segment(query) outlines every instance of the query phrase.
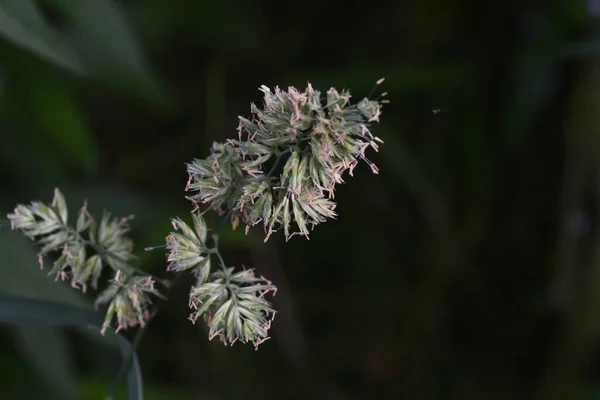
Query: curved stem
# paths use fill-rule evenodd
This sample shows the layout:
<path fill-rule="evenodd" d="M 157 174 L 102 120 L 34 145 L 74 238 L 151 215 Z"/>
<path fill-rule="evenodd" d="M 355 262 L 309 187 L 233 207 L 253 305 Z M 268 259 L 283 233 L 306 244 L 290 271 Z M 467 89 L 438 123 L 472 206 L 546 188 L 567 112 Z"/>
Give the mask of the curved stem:
<path fill-rule="evenodd" d="M 117 375 L 110 388 L 106 397 L 108 399 L 114 399 L 118 391 L 124 380 L 124 378 L 132 363 L 136 352 L 137 347 L 146 329 L 147 323 L 145 326 L 137 331 L 131 343 L 131 348 L 130 352 L 124 359 L 121 365 L 121 367 Z"/>
<path fill-rule="evenodd" d="M 123 382 L 126 374 L 130 367 L 134 359 L 137 347 L 149 325 L 149 320 L 144 327 L 140 328 L 136 333 L 131 343 L 131 351 L 129 355 L 125 358 L 117 375 L 110 388 L 108 393 L 107 398 L 113 398 L 116 394 Z M 185 275 L 180 273 L 176 275 L 172 282 L 171 289 L 173 291 L 177 283 L 181 278 L 181 277 Z M 154 310 L 154 316 L 158 313 L 160 306 L 157 304 Z"/>

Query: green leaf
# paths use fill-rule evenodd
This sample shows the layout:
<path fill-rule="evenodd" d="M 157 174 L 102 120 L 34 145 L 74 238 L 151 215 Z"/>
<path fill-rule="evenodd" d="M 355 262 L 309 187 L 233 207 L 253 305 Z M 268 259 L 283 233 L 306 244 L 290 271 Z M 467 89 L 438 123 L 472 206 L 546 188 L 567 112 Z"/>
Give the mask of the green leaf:
<path fill-rule="evenodd" d="M 43 326 L 63 326 L 88 328 L 93 327 L 98 327 L 98 331 L 102 325 L 103 319 L 101 314 L 83 308 L 67 306 L 57 303 L 46 301 L 40 301 L 29 298 L 4 295 L 0 295 L 0 323 L 9 324 L 27 324 Z"/>
<path fill-rule="evenodd" d="M 20 131 L 28 136 L 29 141 L 25 145 L 35 153 L 34 159 L 45 168 L 48 160 L 37 160 L 41 156 L 51 159 L 51 163 L 57 163 L 63 168 L 65 164 L 78 166 L 85 172 L 92 173 L 97 169 L 98 155 L 94 141 L 86 119 L 79 104 L 73 99 L 67 86 L 63 84 L 55 72 L 42 63 L 32 63 L 22 59 L 15 59 L 9 64 L 11 79 L 11 103 L 8 108 L 11 119 L 15 119 Z"/>
<path fill-rule="evenodd" d="M 48 386 L 44 380 L 39 379 L 38 373 L 29 364 L 25 358 L 17 354 L 7 354 L 5 352 L 0 360 L 0 376 L 2 376 L 2 397 L 8 399 L 38 399 L 42 398 L 45 400 L 63 400 L 57 392 L 51 390 L 54 388 Z M 13 341 L 9 341 L 9 345 Z"/>
<path fill-rule="evenodd" d="M 33 245 L 27 238 L 9 230 L 0 230 L 0 254 L 4 255 L 0 268 L 0 323 L 25 324 L 52 326 L 73 326 L 85 329 L 84 333 L 96 339 L 103 339 L 104 344 L 111 336 L 116 337 L 124 357 L 129 357 L 132 347 L 126 339 L 119 335 L 111 335 L 103 338 L 99 333 L 103 320 L 102 314 L 93 311 L 88 301 L 77 291 L 60 282 L 56 282 L 51 278 L 46 276 L 48 271 L 40 271 Z M 128 377 L 128 391 L 131 399 L 141 399 L 141 372 L 135 353 L 134 358 Z M 3 299 L 16 299 L 14 303 L 3 303 Z M 92 331 L 85 328 L 92 326 Z M 16 308 L 11 308 L 15 304 Z"/>
<path fill-rule="evenodd" d="M 54 301 L 66 305 L 91 308 L 91 304 L 77 291 L 60 282 L 55 282 L 52 278 L 47 276 L 48 269 L 41 270 L 37 260 L 36 249 L 31 241 L 17 233 L 6 229 L 0 229 L 0 254 L 2 254 L 2 262 L 0 266 L 0 295 L 24 296 L 32 299 Z M 49 266 L 47 260 L 45 266 Z"/>
<path fill-rule="evenodd" d="M 42 271 L 37 263 L 36 249 L 31 241 L 15 232 L 3 228 L 0 232 L 0 253 L 4 257 L 0 266 L 0 294 L 6 295 L 23 296 L 40 300 L 50 300 L 74 306 L 91 308 L 90 304 L 76 291 L 64 284 L 55 282 L 52 278 L 47 276 L 47 271 Z M 42 378 L 49 385 L 49 389 L 56 389 L 57 398 L 69 399 L 76 397 L 71 391 L 76 380 L 73 369 L 64 353 L 65 341 L 64 334 L 52 327 L 36 327 L 18 326 L 13 329 L 20 357 L 36 368 L 37 379 Z"/>
<path fill-rule="evenodd" d="M 34 79 L 37 84 L 30 86 L 29 103 L 31 114 L 36 116 L 35 121 L 41 132 L 45 133 L 45 139 L 51 146 L 55 147 L 69 159 L 81 166 L 85 172 L 94 172 L 97 166 L 98 158 L 95 144 L 86 121 L 80 108 L 64 87 L 57 84 L 55 80 L 49 79 Z"/>
<path fill-rule="evenodd" d="M 46 326 L 61 326 L 74 327 L 81 330 L 90 329 L 99 333 L 103 322 L 102 314 L 80 308 L 72 307 L 50 302 L 42 302 L 25 298 L 0 295 L 0 323 L 7 324 L 26 324 Z M 129 342 L 123 336 L 111 334 L 117 338 L 124 362 L 132 356 L 132 360 L 127 378 L 129 399 L 143 399 L 143 393 L 141 369 L 138 358 Z"/>
<path fill-rule="evenodd" d="M 35 3 L 31 0 L 4 0 L 0 6 L 0 35 L 14 44 L 21 47 L 54 64 L 77 74 L 84 74 L 84 68 L 79 58 L 65 43 L 45 22 Z"/>
<path fill-rule="evenodd" d="M 39 374 L 47 383 L 50 388 L 55 388 L 62 399 L 74 399 L 76 391 L 77 385 L 73 363 L 69 356 L 67 340 L 63 332 L 55 328 L 50 327 L 28 326 L 16 326 L 13 331 L 17 339 L 16 343 L 21 348 L 21 354 L 25 355 L 29 361 L 37 370 Z"/>
<path fill-rule="evenodd" d="M 73 40 L 90 71 L 100 80 L 119 90 L 126 90 L 127 95 L 133 92 L 152 102 L 164 103 L 165 99 L 162 89 L 148 66 L 141 47 L 136 38 L 127 20 L 121 10 L 114 1 L 97 1 L 61 0 L 54 2 L 71 20 L 77 29 L 74 33 Z"/>

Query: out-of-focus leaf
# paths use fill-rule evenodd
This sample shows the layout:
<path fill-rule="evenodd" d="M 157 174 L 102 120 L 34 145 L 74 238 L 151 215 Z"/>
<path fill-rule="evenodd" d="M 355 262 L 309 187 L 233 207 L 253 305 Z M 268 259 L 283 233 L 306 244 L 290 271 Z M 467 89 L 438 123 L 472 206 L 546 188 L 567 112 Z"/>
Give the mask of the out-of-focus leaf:
<path fill-rule="evenodd" d="M 14 325 L 28 324 L 30 325 L 75 327 L 81 330 L 92 330 L 99 333 L 103 323 L 103 318 L 101 314 L 78 307 L 71 307 L 51 302 L 42 302 L 25 298 L 0 295 L 0 323 Z M 131 345 L 122 335 L 115 335 L 124 359 L 132 357 L 132 361 L 127 375 L 128 399 L 133 400 L 143 400 L 143 393 L 141 369 L 137 356 L 133 350 Z"/>
<path fill-rule="evenodd" d="M 89 174 L 95 170 L 98 156 L 86 119 L 77 102 L 73 100 L 67 87 L 59 75 L 47 65 L 34 59 L 27 54 L 11 54 L 6 68 L 10 77 L 7 84 L 10 101 L 6 102 L 5 116 L 13 126 L 11 131 L 18 131 L 24 138 L 10 140 L 21 144 L 29 162 L 39 169 L 43 165 L 44 173 L 49 169 L 54 169 L 58 172 L 50 178 L 60 179 L 60 171 L 66 167 L 77 166 Z"/>
<path fill-rule="evenodd" d="M 42 378 L 46 380 L 48 386 L 57 390 L 60 399 L 74 399 L 77 385 L 77 381 L 75 377 L 75 373 L 64 333 L 54 328 L 50 327 L 16 326 L 13 331 L 17 338 L 17 343 L 21 349 L 21 353 L 25 355 L 33 366 L 37 369 Z"/>
<path fill-rule="evenodd" d="M 0 167 L 0 174 L 4 174 L 4 183 L 8 183 L 8 181 L 21 182 L 30 182 L 36 180 L 45 180 L 48 182 L 55 182 L 59 180 L 63 171 L 56 159 L 51 156 L 47 147 L 41 146 L 32 141 L 25 135 L 20 134 L 2 124 L 0 127 L 0 141 L 3 145 L 0 148 L 0 153 L 3 163 Z M 22 157 L 26 153 L 29 157 Z"/>
<path fill-rule="evenodd" d="M 44 381 L 39 379 L 36 372 L 31 367 L 24 358 L 19 355 L 3 354 L 0 360 L 0 376 L 2 376 L 2 397 L 6 399 L 28 399 L 47 398 L 51 400 L 48 392 L 48 388 Z"/>
<path fill-rule="evenodd" d="M 54 2 L 70 19 L 77 28 L 73 33 L 73 41 L 88 68 L 98 79 L 111 85 L 114 89 L 121 90 L 128 94 L 140 95 L 145 99 L 161 105 L 165 105 L 166 98 L 163 90 L 148 66 L 140 46 L 122 11 L 114 1 L 98 1 L 61 0 Z"/>
<path fill-rule="evenodd" d="M 12 325 L 19 325 L 23 324 L 41 326 L 59 326 L 84 328 L 95 327 L 101 328 L 104 319 L 100 313 L 80 307 L 72 307 L 49 301 L 41 301 L 26 297 L 16 296 L 0 295 L 0 323 Z"/>
<path fill-rule="evenodd" d="M 151 43 L 154 48 L 160 48 L 164 46 L 170 46 L 170 39 L 180 32 L 187 32 L 187 27 L 182 22 L 183 18 L 188 18 L 189 9 L 175 6 L 171 2 L 157 1 L 141 1 L 137 2 L 127 2 L 128 16 L 137 33 L 137 37 L 144 43 Z"/>
<path fill-rule="evenodd" d="M 49 75 L 49 71 L 32 71 L 22 78 L 28 80 L 28 92 L 22 95 L 24 111 L 29 115 L 36 117 L 23 122 L 28 122 L 33 132 L 38 132 L 39 140 L 54 149 L 58 150 L 58 153 L 80 167 L 87 172 L 94 172 L 97 166 L 98 156 L 92 135 L 80 107 L 72 98 L 65 87 L 61 85 Z"/>
<path fill-rule="evenodd" d="M 35 3 L 30 0 L 3 0 L 0 6 L 0 35 L 11 42 L 32 52 L 40 57 L 72 72 L 83 75 L 84 68 L 78 56 L 67 45 L 45 22 Z"/>
<path fill-rule="evenodd" d="M 129 400 L 143 400 L 143 382 L 141 368 L 137 355 L 130 342 L 126 340 L 123 336 L 117 335 L 122 355 L 122 364 L 124 367 L 127 363 L 129 367 L 127 375 L 127 391 Z"/>
<path fill-rule="evenodd" d="M 74 306 L 91 308 L 88 302 L 76 291 L 63 284 L 55 282 L 45 271 L 40 271 L 34 249 L 30 241 L 17 233 L 4 228 L 0 232 L 0 254 L 2 254 L 2 262 L 0 266 L 0 295 L 24 296 L 34 299 L 53 301 Z M 73 390 L 76 379 L 65 350 L 65 339 L 63 333 L 52 327 L 39 327 L 19 326 L 14 329 L 20 352 L 39 372 L 51 388 L 56 388 L 60 398 L 66 399 L 75 397 Z"/>

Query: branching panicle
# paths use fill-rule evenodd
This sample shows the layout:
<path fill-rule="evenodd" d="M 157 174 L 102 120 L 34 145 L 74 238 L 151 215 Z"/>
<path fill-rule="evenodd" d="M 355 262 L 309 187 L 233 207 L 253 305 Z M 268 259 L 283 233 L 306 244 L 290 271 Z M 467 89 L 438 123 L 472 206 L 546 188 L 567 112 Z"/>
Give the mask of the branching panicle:
<path fill-rule="evenodd" d="M 194 322 L 202 316 L 209 327 L 209 339 L 219 335 L 222 342 L 231 345 L 237 341 L 246 342 L 253 342 L 256 346 L 269 338 L 267 335 L 274 312 L 270 303 L 263 297 L 270 291 L 275 292 L 276 288 L 267 279 L 255 277 L 251 269 L 235 273 L 234 269 L 226 267 L 217 248 L 218 238 L 213 236 L 214 247 L 209 247 L 206 243 L 207 235 L 206 226 L 201 215 L 196 213 L 193 217 L 194 221 L 194 230 L 178 218 L 173 220 L 173 225 L 178 232 L 172 232 L 167 238 L 169 269 L 175 271 L 190 270 L 198 279 L 191 291 L 189 304 L 193 311 L 189 318 Z M 216 257 L 219 269 L 211 272 L 211 256 Z"/>
<path fill-rule="evenodd" d="M 309 84 L 303 93 L 290 86 L 286 92 L 276 87 L 274 91 L 263 85 L 260 89 L 264 95 L 263 107 L 251 104 L 251 118 L 239 117 L 238 138 L 214 144 L 207 159 L 196 159 L 187 165 L 189 179 L 185 190 L 192 193 L 187 197 L 195 204 L 192 214 L 193 228 L 179 218 L 172 218 L 173 231 L 166 238 L 167 270 L 177 273 L 190 271 L 197 279 L 189 294 L 190 320 L 195 323 L 201 317 L 209 327 L 208 338 L 218 337 L 225 345 L 233 345 L 236 341 L 253 343 L 255 347 L 267 340 L 275 311 L 266 297 L 276 293 L 277 287 L 262 276 L 257 277 L 252 269 L 236 270 L 225 263 L 218 249 L 219 238 L 216 232 L 210 235 L 199 205 L 205 205 L 229 219 L 234 229 L 241 222 L 249 228 L 262 222 L 266 239 L 282 228 L 287 241 L 293 235 L 308 236 L 314 226 L 336 217 L 334 197 L 336 185 L 344 182 L 345 171 L 351 175 L 361 159 L 377 174 L 378 167 L 365 157 L 369 146 L 376 151 L 381 140 L 370 133 L 370 122 L 378 122 L 383 101 L 364 99 L 352 106 L 349 91 L 339 92 L 332 87 L 323 95 Z M 156 279 L 132 267 L 134 242 L 128 237 L 130 217 L 118 219 L 105 212 L 98 223 L 87 210 L 87 203 L 79 210 L 74 228 L 69 225 L 66 201 L 57 188 L 52 203 L 33 202 L 29 205 L 18 205 L 8 216 L 12 228 L 21 231 L 42 246 L 39 255 L 40 263 L 49 252 L 57 252 L 58 256 L 50 272 L 57 279 L 70 279 L 72 286 L 85 292 L 90 285 L 95 291 L 105 266 L 113 270 L 114 277 L 96 299 L 96 305 L 108 305 L 102 334 L 116 321 L 116 331 L 146 324 L 153 314 L 150 310 L 153 296 L 163 297 L 154 286 Z"/>

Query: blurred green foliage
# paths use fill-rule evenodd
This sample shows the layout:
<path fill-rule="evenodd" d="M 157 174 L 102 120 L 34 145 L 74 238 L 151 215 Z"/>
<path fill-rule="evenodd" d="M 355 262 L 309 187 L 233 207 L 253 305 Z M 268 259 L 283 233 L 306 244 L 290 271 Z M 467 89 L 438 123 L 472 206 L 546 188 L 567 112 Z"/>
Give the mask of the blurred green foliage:
<path fill-rule="evenodd" d="M 0 204 L 7 213 L 18 201 L 49 200 L 53 186 L 59 186 L 73 205 L 87 198 L 93 211 L 106 209 L 117 215 L 136 214 L 133 226 L 142 268 L 166 278 L 164 253 L 141 251 L 146 246 L 163 244 L 171 216 L 187 217 L 190 204 L 184 199 L 185 161 L 206 156 L 211 141 L 236 135 L 237 115 L 249 115 L 249 101 L 260 101 L 259 85 L 346 87 L 357 97 L 368 95 L 375 80 L 385 75 L 384 89 L 391 100 L 374 132 L 386 142 L 373 158 L 382 171 L 376 177 L 363 167 L 337 193 L 339 218 L 316 229 L 309 242 L 297 238 L 263 245 L 259 233 L 224 232 L 227 258 L 254 268 L 278 284 L 274 337 L 256 352 L 245 346 L 226 348 L 206 340 L 206 330 L 187 321 L 188 280 L 177 284 L 138 347 L 147 399 L 525 399 L 599 399 L 600 243 L 598 230 L 600 151 L 599 15 L 597 1 L 511 2 L 465 1 L 295 2 L 222 0 L 217 2 L 167 1 L 0 0 Z M 5 398 L 103 398 L 119 367 L 118 353 L 73 332 L 50 328 L 21 327 L 1 330 L 0 381 Z M 0 293 L 89 307 L 90 299 L 39 272 L 32 243 L 5 228 L 0 231 Z"/>

